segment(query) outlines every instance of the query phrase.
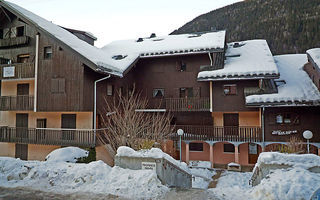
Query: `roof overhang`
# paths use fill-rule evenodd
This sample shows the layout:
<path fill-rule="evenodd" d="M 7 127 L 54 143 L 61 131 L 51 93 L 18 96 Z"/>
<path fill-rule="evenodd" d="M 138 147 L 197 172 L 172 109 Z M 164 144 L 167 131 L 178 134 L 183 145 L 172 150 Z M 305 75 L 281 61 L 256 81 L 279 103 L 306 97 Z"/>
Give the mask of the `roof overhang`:
<path fill-rule="evenodd" d="M 252 75 L 234 76 L 227 76 L 209 77 L 202 77 L 196 79 L 199 81 L 227 81 L 244 80 L 252 80 L 269 79 L 277 79 L 281 76 L 278 74 L 268 74 L 266 75 Z"/>

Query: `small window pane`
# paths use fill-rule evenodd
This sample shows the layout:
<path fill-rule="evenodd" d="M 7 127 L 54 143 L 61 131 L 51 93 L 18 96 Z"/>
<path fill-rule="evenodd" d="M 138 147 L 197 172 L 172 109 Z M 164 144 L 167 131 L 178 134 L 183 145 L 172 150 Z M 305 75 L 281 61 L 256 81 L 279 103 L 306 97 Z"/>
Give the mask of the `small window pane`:
<path fill-rule="evenodd" d="M 108 84 L 107 87 L 107 94 L 108 96 L 112 96 L 113 94 L 113 85 Z"/>
<path fill-rule="evenodd" d="M 224 85 L 223 87 L 223 91 L 225 95 L 236 95 L 237 93 L 237 89 L 236 85 Z"/>
<path fill-rule="evenodd" d="M 189 150 L 192 151 L 203 151 L 203 143 L 190 143 L 189 146 Z"/>
<path fill-rule="evenodd" d="M 24 31 L 25 33 L 24 28 L 24 26 L 20 26 L 22 27 L 17 27 L 17 37 L 25 36 L 24 35 Z"/>
<path fill-rule="evenodd" d="M 154 89 L 153 92 L 153 96 L 154 98 L 157 97 L 159 98 L 164 97 L 164 89 Z"/>
<path fill-rule="evenodd" d="M 281 124 L 283 123 L 283 116 L 281 115 L 277 115 L 276 118 L 276 123 Z"/>
<path fill-rule="evenodd" d="M 233 153 L 235 152 L 235 146 L 232 144 L 224 144 L 224 152 Z"/>
<path fill-rule="evenodd" d="M 52 57 L 52 47 L 50 46 L 46 47 L 44 47 L 44 59 L 51 59 Z"/>

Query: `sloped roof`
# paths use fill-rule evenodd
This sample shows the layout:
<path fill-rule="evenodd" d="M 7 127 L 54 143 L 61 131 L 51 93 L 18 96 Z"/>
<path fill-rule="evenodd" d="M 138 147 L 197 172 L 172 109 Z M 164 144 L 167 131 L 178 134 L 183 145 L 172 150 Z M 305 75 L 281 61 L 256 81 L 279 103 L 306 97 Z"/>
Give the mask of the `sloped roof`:
<path fill-rule="evenodd" d="M 124 71 L 138 58 L 180 55 L 202 53 L 216 51 L 223 51 L 225 44 L 226 31 L 223 31 L 189 34 L 172 35 L 156 37 L 140 38 L 141 42 L 136 39 L 115 41 L 103 47 L 102 49 L 109 58 L 113 58 L 111 64 L 119 68 Z"/>
<path fill-rule="evenodd" d="M 307 50 L 307 54 L 310 56 L 313 61 L 318 67 L 319 69 L 320 65 L 320 48 L 315 48 Z"/>
<path fill-rule="evenodd" d="M 109 64 L 110 58 L 106 57 L 103 51 L 98 48 L 87 43 L 81 40 L 74 35 L 68 31 L 53 23 L 48 21 L 45 19 L 17 5 L 6 1 L 2 1 L 7 8 L 11 11 L 15 12 L 29 21 L 33 23 L 37 28 L 48 33 L 65 44 L 78 53 L 93 63 L 97 67 L 95 71 L 99 71 L 116 75 L 121 76 L 122 71 L 115 67 Z"/>
<path fill-rule="evenodd" d="M 303 66 L 307 63 L 307 58 L 306 54 L 293 54 L 289 55 L 274 56 L 277 65 L 280 73 L 280 78 L 274 81 L 285 81 L 285 84 L 278 86 L 278 93 L 270 94 L 256 95 L 246 96 L 246 104 L 248 105 L 252 104 L 259 105 L 257 104 L 272 105 L 282 105 L 287 106 L 294 105 L 292 106 L 301 105 L 320 105 L 320 93 L 316 86 L 315 86 L 310 78 L 307 73 L 303 70 Z"/>
<path fill-rule="evenodd" d="M 144 38 L 142 42 L 135 42 L 138 40 L 126 40 L 113 42 L 105 46 L 101 49 L 93 46 L 81 40 L 71 33 L 63 28 L 38 16 L 35 14 L 13 3 L 1 1 L 6 8 L 31 22 L 39 29 L 48 33 L 65 44 L 95 65 L 95 70 L 98 72 L 108 73 L 122 77 L 125 72 L 141 57 L 156 56 L 163 56 L 200 53 L 215 51 L 223 51 L 225 42 L 225 31 L 192 34 L 172 35 L 160 37 Z"/>
<path fill-rule="evenodd" d="M 267 43 L 266 40 L 247 40 L 249 41 L 236 42 L 228 44 L 228 48 L 226 52 L 226 58 L 224 67 L 225 68 L 211 71 L 203 71 L 198 74 L 198 81 L 223 80 L 242 79 L 246 79 L 259 78 L 267 76 L 272 77 L 278 77 L 279 73 L 271 52 Z"/>

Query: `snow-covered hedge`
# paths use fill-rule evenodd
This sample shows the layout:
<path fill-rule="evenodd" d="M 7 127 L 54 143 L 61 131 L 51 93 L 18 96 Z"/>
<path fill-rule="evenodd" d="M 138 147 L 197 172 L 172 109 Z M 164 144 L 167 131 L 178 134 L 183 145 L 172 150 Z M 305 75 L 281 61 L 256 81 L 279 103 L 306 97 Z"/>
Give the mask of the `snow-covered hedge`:
<path fill-rule="evenodd" d="M 80 148 L 76 147 L 66 147 L 64 148 L 60 148 L 53 151 L 46 156 L 45 160 L 49 162 L 68 162 L 75 163 L 81 158 L 83 158 L 88 157 L 89 153 L 89 152 Z"/>

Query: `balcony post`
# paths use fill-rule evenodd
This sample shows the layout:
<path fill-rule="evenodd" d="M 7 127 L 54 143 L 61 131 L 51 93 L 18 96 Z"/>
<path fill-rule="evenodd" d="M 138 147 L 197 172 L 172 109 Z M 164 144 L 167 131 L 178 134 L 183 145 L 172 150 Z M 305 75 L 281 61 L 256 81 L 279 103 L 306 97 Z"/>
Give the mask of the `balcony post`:
<path fill-rule="evenodd" d="M 239 144 L 234 144 L 235 148 L 235 163 L 238 163 L 239 165 Z"/>
<path fill-rule="evenodd" d="M 186 147 L 186 163 L 189 164 L 189 141 L 185 141 Z"/>

